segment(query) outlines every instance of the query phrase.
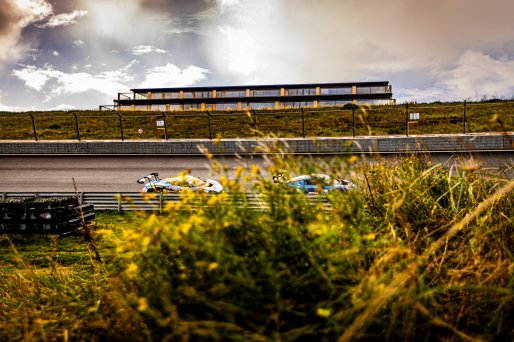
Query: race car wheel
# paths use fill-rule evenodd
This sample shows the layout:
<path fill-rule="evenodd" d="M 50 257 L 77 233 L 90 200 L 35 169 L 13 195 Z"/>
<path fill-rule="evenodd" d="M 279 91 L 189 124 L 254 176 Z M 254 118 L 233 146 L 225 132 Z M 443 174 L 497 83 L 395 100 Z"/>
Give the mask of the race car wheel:
<path fill-rule="evenodd" d="M 146 187 L 145 187 L 140 191 L 143 192 L 154 192 L 154 189 L 150 188 L 150 189 Z"/>

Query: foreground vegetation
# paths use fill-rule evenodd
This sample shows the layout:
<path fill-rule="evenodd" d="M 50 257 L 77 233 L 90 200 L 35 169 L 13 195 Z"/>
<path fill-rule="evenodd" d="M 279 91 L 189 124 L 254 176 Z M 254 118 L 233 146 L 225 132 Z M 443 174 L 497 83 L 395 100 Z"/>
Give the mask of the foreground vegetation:
<path fill-rule="evenodd" d="M 361 106 L 352 111 L 352 106 L 300 110 L 296 109 L 273 111 L 259 111 L 237 112 L 226 111 L 210 112 L 167 112 L 164 117 L 162 112 L 133 112 L 95 111 L 0 113 L 0 139 L 32 140 L 36 139 L 40 140 L 79 139 L 83 140 L 94 139 L 164 139 L 164 131 L 156 126 L 156 121 L 165 121 L 169 139 L 243 138 L 256 136 L 257 130 L 266 135 L 271 133 L 282 137 L 345 136 L 361 136 L 399 134 L 406 134 L 407 118 L 406 113 L 419 113 L 420 119 L 411 128 L 411 134 L 473 133 L 514 131 L 514 101 L 496 101 L 490 102 L 463 103 L 437 103 L 388 106 Z"/>
<path fill-rule="evenodd" d="M 276 184 L 262 176 L 258 166 L 238 169 L 235 179 L 220 178 L 228 192 L 240 193 L 241 206 L 228 204 L 225 195 L 183 194 L 181 202 L 168 204 L 162 213 L 99 213 L 92 240 L 79 236 L 51 237 L 0 237 L 0 340 L 256 340 L 260 341 L 325 340 L 510 340 L 514 340 L 514 202 L 513 198 L 514 180 L 487 172 L 476 165 L 456 166 L 448 170 L 419 154 L 394 161 L 356 164 L 353 158 L 314 165 L 308 158 L 300 160 L 282 154 L 279 146 L 269 158 L 269 171 L 295 174 L 321 172 L 337 177 L 351 175 L 359 190 L 328 194 L 329 211 L 322 201 L 312 204 L 304 194 Z M 265 209 L 255 210 L 244 199 L 248 183 L 252 191 L 261 193 Z M 223 165 L 213 163 L 213 171 L 223 176 Z"/>

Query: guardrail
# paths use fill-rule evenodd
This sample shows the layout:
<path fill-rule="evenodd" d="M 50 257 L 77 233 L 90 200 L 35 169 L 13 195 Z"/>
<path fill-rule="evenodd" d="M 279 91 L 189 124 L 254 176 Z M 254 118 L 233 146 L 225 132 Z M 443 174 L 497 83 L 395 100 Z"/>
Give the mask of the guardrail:
<path fill-rule="evenodd" d="M 20 197 L 24 198 L 29 197 L 72 196 L 78 196 L 80 204 L 94 204 L 95 211 L 102 210 L 125 211 L 162 211 L 166 204 L 173 202 L 181 202 L 181 193 L 160 193 L 118 192 L 79 192 L 81 193 L 65 192 L 54 193 L 46 192 L 34 192 L 30 193 L 24 192 L 4 192 L 0 194 L 0 199 L 16 197 Z M 244 193 L 240 194 L 232 193 L 228 193 L 225 202 L 240 206 L 244 201 L 246 206 L 251 208 L 263 210 L 267 208 L 263 195 L 258 193 Z M 311 204 L 321 203 L 327 208 L 331 207 L 325 195 L 312 195 L 308 194 L 308 199 Z M 216 194 L 208 195 L 209 196 L 216 196 Z"/>

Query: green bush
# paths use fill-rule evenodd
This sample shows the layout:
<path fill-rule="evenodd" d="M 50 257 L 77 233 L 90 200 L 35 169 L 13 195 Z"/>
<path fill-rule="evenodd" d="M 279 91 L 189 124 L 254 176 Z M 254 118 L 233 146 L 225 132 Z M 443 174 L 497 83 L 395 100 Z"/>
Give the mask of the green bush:
<path fill-rule="evenodd" d="M 302 193 L 272 183 L 255 168 L 241 171 L 234 181 L 222 180 L 229 191 L 241 191 L 241 181 L 252 182 L 254 190 L 259 191 L 265 210 L 255 210 L 243 192 L 240 207 L 228 203 L 224 195 L 212 196 L 187 193 L 181 203 L 169 205 L 162 215 L 151 217 L 146 224 L 129 233 L 119 251 L 131 262 L 120 275 L 130 292 L 126 294 L 130 305 L 140 312 L 153 336 L 158 339 L 253 340 L 348 340 L 387 339 L 392 340 L 500 338 L 514 338 L 514 276 L 514 240 L 509 233 L 514 215 L 514 206 L 512 198 L 513 181 L 489 178 L 478 170 L 464 168 L 447 170 L 423 156 L 411 156 L 391 163 L 379 162 L 353 167 L 362 175 L 358 191 L 329 194 L 330 211 L 319 201 L 314 203 Z M 308 159 L 297 165 L 283 155 L 275 154 L 269 171 L 282 170 L 289 174 L 327 172 L 337 177 L 349 164 L 340 161 L 314 166 Z"/>

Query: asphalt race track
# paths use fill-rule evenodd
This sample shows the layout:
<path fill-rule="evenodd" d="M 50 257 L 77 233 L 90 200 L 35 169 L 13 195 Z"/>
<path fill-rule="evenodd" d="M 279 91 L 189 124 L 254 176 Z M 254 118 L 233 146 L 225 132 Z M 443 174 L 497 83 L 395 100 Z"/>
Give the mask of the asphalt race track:
<path fill-rule="evenodd" d="M 113 192 L 126 192 L 139 191 L 143 186 L 136 183 L 137 179 L 152 172 L 158 172 L 160 176 L 170 177 L 188 169 L 191 175 L 207 178 L 211 173 L 208 160 L 202 156 L 63 156 L 0 156 L 0 192 L 67 192 L 74 191 L 73 177 L 80 192 L 88 192 L 106 191 Z M 258 158 L 253 161 L 249 159 L 238 159 L 234 157 L 225 157 L 219 161 L 229 166 L 229 177 L 238 165 L 242 165 L 247 162 L 263 165 L 263 158 Z"/>
<path fill-rule="evenodd" d="M 138 191 L 143 187 L 135 181 L 152 172 L 158 172 L 161 177 L 170 177 L 188 169 L 192 175 L 204 178 L 211 177 L 215 179 L 219 177 L 210 170 L 210 162 L 203 156 L 186 156 L 154 155 L 150 156 L 130 155 L 117 156 L 81 155 L 16 156 L 0 155 L 0 192 L 74 192 L 73 177 L 80 192 L 131 192 Z M 462 158 L 467 161 L 472 157 L 475 163 L 494 168 L 510 165 L 514 165 L 514 151 L 500 151 L 498 152 L 486 152 L 478 154 L 461 154 Z M 239 158 L 232 156 L 216 157 L 220 163 L 228 166 L 228 176 L 230 179 L 238 165 L 248 164 L 258 164 L 264 172 L 266 166 L 263 157 L 247 157 Z M 455 163 L 455 156 L 448 152 L 432 154 L 432 160 L 442 162 L 447 167 Z M 330 154 L 318 158 L 334 158 Z M 382 155 L 387 158 L 395 155 Z M 363 158 L 369 161 L 371 157 Z"/>

